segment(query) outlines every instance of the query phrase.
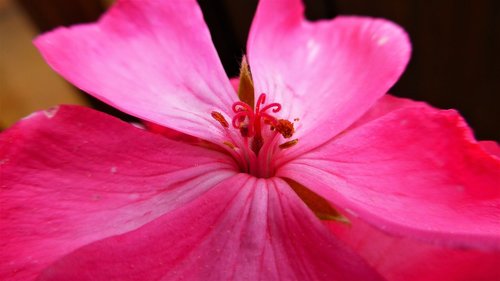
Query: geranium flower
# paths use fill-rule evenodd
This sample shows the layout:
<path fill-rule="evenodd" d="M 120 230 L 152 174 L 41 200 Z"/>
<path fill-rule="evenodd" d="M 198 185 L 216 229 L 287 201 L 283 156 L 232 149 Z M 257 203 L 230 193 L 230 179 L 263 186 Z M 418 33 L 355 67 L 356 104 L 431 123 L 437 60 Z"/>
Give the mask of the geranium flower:
<path fill-rule="evenodd" d="M 248 40 L 248 68 L 243 61 L 238 98 L 218 59 L 196 1 L 141 1 L 120 1 L 97 23 L 59 29 L 39 37 L 35 42 L 50 66 L 79 88 L 126 112 L 160 127 L 164 134 L 154 134 L 95 111 L 77 106 L 63 106 L 31 115 L 0 135 L 0 280 L 366 280 L 387 278 L 391 280 L 497 278 L 500 253 L 500 160 L 496 143 L 477 143 L 465 123 L 455 111 L 441 111 L 420 103 L 384 95 L 402 73 L 410 54 L 410 43 L 400 27 L 381 19 L 346 17 L 312 23 L 305 21 L 300 0 L 263 0 L 259 5 Z"/>

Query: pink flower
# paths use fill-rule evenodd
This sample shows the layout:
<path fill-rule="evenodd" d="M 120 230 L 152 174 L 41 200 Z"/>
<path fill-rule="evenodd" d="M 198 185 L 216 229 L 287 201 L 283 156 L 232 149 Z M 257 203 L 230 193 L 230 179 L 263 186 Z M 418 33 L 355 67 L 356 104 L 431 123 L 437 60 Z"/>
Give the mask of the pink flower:
<path fill-rule="evenodd" d="M 201 13 L 194 0 L 160 1 L 119 1 L 98 23 L 58 29 L 35 40 L 47 62 L 60 74 L 85 91 L 134 116 L 165 127 L 167 134 L 152 134 L 94 110 L 73 106 L 61 106 L 53 110 L 35 113 L 0 135 L 0 280 L 365 280 L 498 279 L 500 254 L 500 150 L 494 142 L 476 142 L 466 124 L 454 110 L 441 111 L 420 103 L 384 95 L 406 67 L 411 48 L 406 35 L 400 28 L 385 20 L 357 17 L 341 17 L 315 23 L 305 21 L 300 0 L 262 0 L 253 23 L 247 49 L 255 90 L 255 105 L 245 90 L 240 102 L 217 57 Z M 240 83 L 250 83 L 248 74 Z M 338 222 L 346 217 L 351 223 Z"/>

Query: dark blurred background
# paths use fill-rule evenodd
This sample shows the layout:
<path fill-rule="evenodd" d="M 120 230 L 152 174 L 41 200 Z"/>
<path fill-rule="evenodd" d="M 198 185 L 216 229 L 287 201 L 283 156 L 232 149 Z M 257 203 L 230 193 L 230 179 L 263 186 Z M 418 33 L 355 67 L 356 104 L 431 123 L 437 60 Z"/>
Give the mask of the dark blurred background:
<path fill-rule="evenodd" d="M 342 14 L 353 14 L 387 18 L 403 26 L 409 32 L 413 45 L 413 54 L 412 59 L 404 75 L 391 91 L 394 95 L 425 101 L 439 108 L 454 108 L 459 110 L 474 130 L 477 138 L 500 140 L 500 46 L 500 0 L 479 0 L 473 1 L 445 0 L 433 1 L 409 0 L 305 0 L 307 17 L 311 20 L 329 18 Z M 245 48 L 246 38 L 258 0 L 199 0 L 215 44 L 225 68 L 229 76 L 237 76 L 239 63 Z M 104 0 L 10 0 L 0 0 L 0 19 L 4 20 L 5 10 L 14 9 L 27 20 L 36 33 L 46 31 L 58 26 L 96 20 L 112 2 Z M 54 104 L 64 102 L 90 104 L 96 108 L 127 118 L 119 113 L 75 90 L 64 88 L 68 93 L 62 100 L 54 99 Z M 15 98 L 5 98 L 6 89 L 0 87 L 1 114 L 6 112 L 15 117 L 14 108 L 6 102 Z M 0 34 L 0 42 L 9 39 L 16 30 L 9 29 L 7 34 Z M 34 83 L 35 88 L 43 87 L 44 83 L 39 81 L 40 85 L 26 77 L 22 83 Z M 24 106 L 24 110 L 35 110 L 46 106 L 43 102 L 33 108 Z M 6 120 L 0 126 L 8 126 L 13 120 Z M 4 54 L 2 60 L 8 56 Z M 5 79 L 0 79 L 3 84 Z"/>

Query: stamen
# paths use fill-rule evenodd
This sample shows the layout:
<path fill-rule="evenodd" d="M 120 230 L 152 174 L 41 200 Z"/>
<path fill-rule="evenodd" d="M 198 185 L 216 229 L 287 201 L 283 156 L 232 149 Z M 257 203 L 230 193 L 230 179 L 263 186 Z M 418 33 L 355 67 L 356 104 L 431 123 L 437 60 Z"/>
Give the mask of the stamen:
<path fill-rule="evenodd" d="M 229 126 L 228 122 L 227 122 L 222 114 L 216 111 L 212 111 L 211 114 L 212 117 L 221 124 L 224 128 L 228 128 Z"/>
<path fill-rule="evenodd" d="M 237 148 L 234 144 L 228 141 L 224 141 L 223 144 L 234 150 Z"/>
<path fill-rule="evenodd" d="M 284 149 L 286 149 L 291 147 L 297 144 L 298 143 L 298 139 L 294 139 L 294 140 L 289 141 L 279 145 L 279 148 Z"/>
<path fill-rule="evenodd" d="M 266 124 L 274 126 L 277 126 L 278 122 L 278 120 L 274 117 L 270 115 L 267 113 L 261 112 L 261 114 L 260 115 L 264 122 Z"/>
<path fill-rule="evenodd" d="M 294 132 L 294 125 L 290 121 L 283 119 L 279 119 L 276 125 L 274 126 L 277 131 L 285 138 L 291 138 Z"/>

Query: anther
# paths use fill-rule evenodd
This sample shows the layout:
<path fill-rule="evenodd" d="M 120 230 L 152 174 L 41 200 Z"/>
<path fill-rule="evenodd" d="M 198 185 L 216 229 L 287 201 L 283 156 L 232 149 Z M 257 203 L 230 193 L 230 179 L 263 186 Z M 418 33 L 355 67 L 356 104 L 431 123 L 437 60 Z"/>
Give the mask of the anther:
<path fill-rule="evenodd" d="M 290 148 L 291 147 L 297 144 L 298 143 L 298 139 L 295 139 L 281 144 L 280 143 L 279 148 L 284 149 Z"/>
<path fill-rule="evenodd" d="M 227 146 L 231 149 L 236 150 L 237 147 L 232 143 L 228 141 L 224 141 L 223 144 Z"/>
<path fill-rule="evenodd" d="M 228 122 L 227 122 L 222 114 L 216 111 L 212 111 L 211 114 L 212 117 L 221 124 L 224 128 L 228 128 L 229 126 Z"/>
<path fill-rule="evenodd" d="M 283 119 L 279 119 L 275 126 L 273 127 L 285 138 L 289 138 L 293 135 L 294 131 L 294 125 L 290 121 Z"/>

